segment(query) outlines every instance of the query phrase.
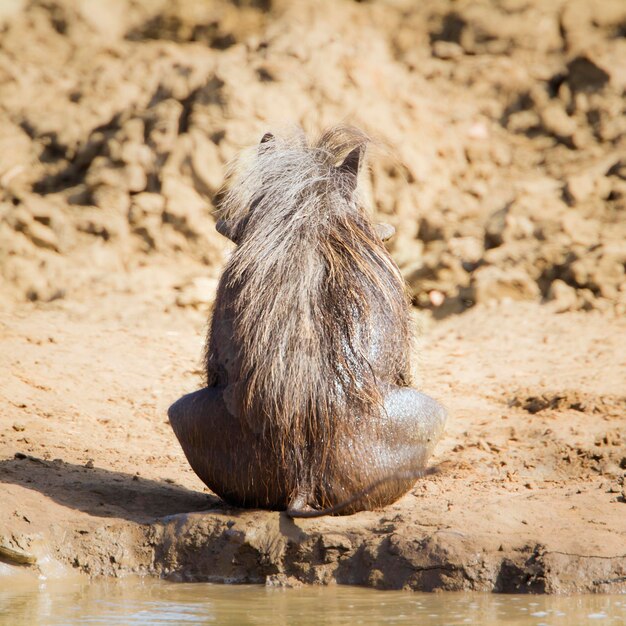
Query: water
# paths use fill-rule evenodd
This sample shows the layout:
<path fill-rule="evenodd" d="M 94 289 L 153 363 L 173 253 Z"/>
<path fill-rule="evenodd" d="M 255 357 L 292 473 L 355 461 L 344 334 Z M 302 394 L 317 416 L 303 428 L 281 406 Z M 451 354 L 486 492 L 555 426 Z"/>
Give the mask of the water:
<path fill-rule="evenodd" d="M 429 594 L 406 592 L 385 592 L 342 586 L 284 589 L 267 588 L 260 586 L 226 586 L 196 583 L 190 584 L 131 579 L 114 582 L 88 582 L 76 580 L 20 584 L 0 578 L 0 624 L 9 626 L 53 626 L 85 624 L 143 626 L 216 624 L 225 625 L 413 624 L 424 626 L 508 625 L 521 626 L 613 626 L 626 624 L 626 595 L 552 597 L 449 593 Z"/>

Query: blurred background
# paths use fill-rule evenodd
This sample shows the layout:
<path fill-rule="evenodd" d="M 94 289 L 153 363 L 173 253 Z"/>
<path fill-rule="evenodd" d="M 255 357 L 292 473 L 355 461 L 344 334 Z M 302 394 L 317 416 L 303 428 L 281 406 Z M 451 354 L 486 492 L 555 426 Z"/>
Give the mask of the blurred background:
<path fill-rule="evenodd" d="M 512 299 L 544 302 L 557 312 L 584 309 L 620 315 L 626 312 L 626 2 L 622 0 L 377 1 L 283 0 L 0 0 L 0 309 L 9 310 L 29 300 L 39 303 L 91 296 L 117 289 L 150 294 L 167 285 L 172 306 L 202 307 L 210 303 L 218 274 L 231 244 L 214 231 L 215 210 L 226 163 L 271 128 L 297 122 L 313 135 L 329 125 L 345 121 L 365 128 L 386 147 L 373 155 L 362 185 L 377 217 L 396 225 L 398 235 L 389 246 L 409 285 L 416 305 L 442 317 L 478 304 Z"/>

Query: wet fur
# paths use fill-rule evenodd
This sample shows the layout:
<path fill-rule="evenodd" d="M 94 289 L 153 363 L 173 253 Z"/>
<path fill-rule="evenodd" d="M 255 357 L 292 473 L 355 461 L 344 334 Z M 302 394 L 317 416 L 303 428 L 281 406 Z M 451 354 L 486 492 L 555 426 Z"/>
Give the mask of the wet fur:
<path fill-rule="evenodd" d="M 409 318 L 403 280 L 364 211 L 356 193 L 357 174 L 337 167 L 354 150 L 364 151 L 368 138 L 356 129 L 340 128 L 326 133 L 310 147 L 301 133 L 284 139 L 273 138 L 243 157 L 223 205 L 224 216 L 239 231 L 238 244 L 223 274 L 219 300 L 226 299 L 235 314 L 234 335 L 240 347 L 240 361 L 236 379 L 245 382 L 241 408 L 248 421 L 260 420 L 263 435 L 274 449 L 282 471 L 291 475 L 295 487 L 308 480 L 318 484 L 325 471 L 329 453 L 343 430 L 353 430 L 355 416 L 365 420 L 381 411 L 379 383 L 367 357 L 372 322 L 391 324 L 404 349 L 390 365 L 388 376 L 395 384 L 408 384 Z M 371 315 L 371 297 L 377 298 L 388 320 L 381 320 Z M 215 380 L 210 336 L 207 355 L 207 375 L 210 382 Z"/>
<path fill-rule="evenodd" d="M 206 348 L 207 388 L 183 397 L 169 409 L 170 421 L 195 472 L 227 501 L 244 506 L 289 509 L 294 516 L 311 507 L 323 513 L 347 513 L 392 502 L 405 492 L 420 474 L 445 422 L 445 411 L 434 401 L 413 389 L 402 392 L 409 384 L 411 340 L 409 305 L 403 281 L 357 195 L 358 174 L 369 138 L 355 128 L 341 127 L 330 130 L 310 145 L 301 131 L 282 137 L 266 136 L 258 147 L 243 154 L 231 171 L 218 229 L 237 243 L 221 278 Z"/>

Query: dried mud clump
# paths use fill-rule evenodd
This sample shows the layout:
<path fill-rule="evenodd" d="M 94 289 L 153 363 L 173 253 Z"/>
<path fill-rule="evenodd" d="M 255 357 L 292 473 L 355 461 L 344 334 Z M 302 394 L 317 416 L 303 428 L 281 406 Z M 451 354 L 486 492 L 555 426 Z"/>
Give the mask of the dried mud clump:
<path fill-rule="evenodd" d="M 363 126 L 390 148 L 377 155 L 363 181 L 370 204 L 399 230 L 391 249 L 411 288 L 415 303 L 444 315 L 479 302 L 507 299 L 543 300 L 556 311 L 597 309 L 622 315 L 626 310 L 626 61 L 626 6 L 621 0 L 481 3 L 432 0 L 425 2 L 272 2 L 114 1 L 101 5 L 74 0 L 33 0 L 0 12 L 0 278 L 4 307 L 21 300 L 52 301 L 146 264 L 176 261 L 191 274 L 215 276 L 229 246 L 212 228 L 226 161 L 272 126 L 295 122 L 313 130 L 344 120 Z M 211 299 L 204 294 L 178 298 L 182 307 Z"/>
<path fill-rule="evenodd" d="M 617 397 L 589 395 L 574 391 L 565 391 L 557 394 L 550 394 L 542 393 L 537 395 L 529 393 L 519 393 L 509 400 L 508 406 L 522 408 L 529 413 L 534 414 L 547 410 L 570 409 L 584 413 L 618 417 L 622 415 L 626 409 L 626 397 Z"/>

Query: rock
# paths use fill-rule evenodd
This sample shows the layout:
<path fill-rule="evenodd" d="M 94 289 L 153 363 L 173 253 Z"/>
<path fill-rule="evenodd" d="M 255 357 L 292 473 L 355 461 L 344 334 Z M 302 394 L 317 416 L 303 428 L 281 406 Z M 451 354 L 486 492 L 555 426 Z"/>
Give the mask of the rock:
<path fill-rule="evenodd" d="M 195 183 L 198 190 L 202 193 L 215 194 L 222 185 L 224 180 L 224 173 L 221 159 L 216 145 L 198 133 L 193 134 L 193 146 L 191 156 L 191 167 Z"/>
<path fill-rule="evenodd" d="M 101 185 L 118 188 L 124 188 L 126 187 L 123 167 L 118 164 L 113 164 L 107 156 L 97 156 L 92 160 L 85 178 L 85 182 L 90 188 L 95 189 Z"/>
<path fill-rule="evenodd" d="M 36 221 L 32 220 L 23 225 L 23 232 L 36 246 L 58 252 L 59 250 L 58 240 L 56 234 L 51 229 Z"/>
<path fill-rule="evenodd" d="M 165 212 L 176 219 L 182 219 L 186 216 L 190 216 L 207 210 L 207 202 L 185 181 L 178 177 L 169 176 L 163 179 L 162 188 L 162 192 L 165 199 Z"/>
<path fill-rule="evenodd" d="M 438 40 L 433 43 L 432 48 L 432 53 L 434 57 L 446 60 L 456 59 L 464 55 L 464 50 L 459 44 L 450 41 Z"/>
<path fill-rule="evenodd" d="M 33 565 L 37 563 L 37 558 L 34 556 L 20 549 L 13 548 L 6 545 L 0 544 L 0 558 L 21 565 Z"/>
<path fill-rule="evenodd" d="M 597 299 L 595 294 L 589 289 L 579 289 L 578 292 L 579 300 L 581 303 L 580 307 L 582 310 L 589 311 L 595 308 Z"/>
<path fill-rule="evenodd" d="M 152 215 L 160 216 L 163 211 L 165 204 L 165 199 L 161 194 L 144 192 L 131 196 L 131 207 L 129 213 L 129 221 L 133 224 L 139 224 L 145 216 Z"/>
<path fill-rule="evenodd" d="M 626 286 L 626 280 L 623 255 L 606 253 L 600 257 L 591 274 L 592 284 L 603 297 L 612 300 L 617 300 L 618 296 L 618 291 L 624 291 Z"/>
<path fill-rule="evenodd" d="M 6 21 L 10 18 L 22 11 L 23 11 L 26 0 L 14 0 L 11 2 L 4 2 L 0 3 L 0 26 Z"/>
<path fill-rule="evenodd" d="M 25 295 L 26 300 L 33 302 L 50 302 L 61 299 L 65 296 L 65 289 L 41 280 L 34 279 L 31 284 L 26 290 Z"/>
<path fill-rule="evenodd" d="M 495 212 L 490 216 L 485 225 L 485 246 L 487 249 L 497 247 L 506 243 L 532 238 L 535 233 L 535 225 L 531 219 L 526 215 L 528 211 L 526 207 L 528 203 L 528 199 L 523 197 L 509 204 L 502 209 Z"/>
<path fill-rule="evenodd" d="M 158 154 L 165 155 L 170 153 L 174 149 L 178 135 L 178 129 L 179 121 L 183 112 L 183 105 L 171 97 L 158 103 L 149 110 L 146 121 L 146 126 L 148 142 L 148 146 Z"/>
<path fill-rule="evenodd" d="M 485 248 L 492 248 L 500 246 L 504 241 L 503 235 L 506 225 L 506 219 L 509 209 L 509 205 L 492 213 L 485 224 Z"/>
<path fill-rule="evenodd" d="M 556 313 L 561 313 L 566 311 L 570 311 L 578 309 L 578 301 L 576 289 L 559 279 L 555 279 L 551 284 L 547 294 L 547 301 L 551 303 L 551 307 Z"/>
<path fill-rule="evenodd" d="M 139 237 L 141 249 L 145 252 L 161 249 L 165 247 L 164 241 L 163 224 L 162 214 L 165 206 L 165 199 L 162 195 L 154 193 L 144 192 L 131 196 L 131 205 L 128 215 L 128 220 L 135 235 Z"/>
<path fill-rule="evenodd" d="M 37 265 L 33 264 L 33 249 L 31 245 L 28 253 L 20 256 L 10 254 L 0 265 L 0 269 L 2 273 L 14 287 L 20 298 L 31 301 L 48 302 L 63 297 L 66 289 L 60 284 L 62 279 L 50 272 L 47 267 L 41 262 Z M 41 261 L 41 252 L 34 256 Z M 0 244 L 0 252 L 3 248 Z"/>
<path fill-rule="evenodd" d="M 161 248 L 160 241 L 160 224 L 148 224 L 144 223 L 143 225 L 137 226 L 133 229 L 133 233 L 139 238 L 140 244 L 140 249 L 144 252 L 149 252 Z"/>
<path fill-rule="evenodd" d="M 339 533 L 329 533 L 322 536 L 320 542 L 323 549 L 327 551 L 332 550 L 340 552 L 346 552 L 352 549 L 353 546 L 349 536 Z"/>
<path fill-rule="evenodd" d="M 163 221 L 171 225 L 186 237 L 193 239 L 200 237 L 214 226 L 208 217 L 209 213 L 207 202 L 190 186 L 177 177 L 167 176 L 163 182 L 163 193 L 166 203 L 163 215 Z"/>
<path fill-rule="evenodd" d="M 574 211 L 570 211 L 563 216 L 562 223 L 563 231 L 568 236 L 572 243 L 579 244 L 589 247 L 596 245 L 599 241 L 599 225 L 596 220 L 586 219 Z"/>
<path fill-rule="evenodd" d="M 571 60 L 567 65 L 568 73 L 568 81 L 573 91 L 597 91 L 605 87 L 610 79 L 610 74 L 584 54 Z"/>
<path fill-rule="evenodd" d="M 125 19 L 127 16 L 127 7 L 122 0 L 110 0 L 106 5 L 93 4 L 87 0 L 83 0 L 76 5 L 82 19 L 86 21 L 89 25 L 101 35 L 109 40 L 114 40 L 123 36 L 125 28 Z"/>
<path fill-rule="evenodd" d="M 514 112 L 507 118 L 507 128 L 514 133 L 525 133 L 537 128 L 542 124 L 538 113 L 534 110 L 523 110 Z"/>
<path fill-rule="evenodd" d="M 285 574 L 280 573 L 266 576 L 265 587 L 292 588 L 299 588 L 304 586 L 304 583 L 295 577 L 293 576 L 286 576 Z"/>
<path fill-rule="evenodd" d="M 214 278 L 199 276 L 191 279 L 191 280 L 176 287 L 180 292 L 176 297 L 176 305 L 183 307 L 205 307 L 213 304 L 216 295 L 218 280 Z"/>
<path fill-rule="evenodd" d="M 92 193 L 94 204 L 104 209 L 110 209 L 126 216 L 130 206 L 130 198 L 128 192 L 123 187 L 104 185 L 99 185 Z"/>
<path fill-rule="evenodd" d="M 465 264 L 475 264 L 480 260 L 484 252 L 483 243 L 476 237 L 467 236 L 465 237 L 453 237 L 448 240 L 448 249 Z"/>
<path fill-rule="evenodd" d="M 584 172 L 579 174 L 568 177 L 564 189 L 565 196 L 573 203 L 582 202 L 588 199 L 593 193 L 595 184 L 594 177 L 590 172 Z"/>
<path fill-rule="evenodd" d="M 147 176 L 144 167 L 136 163 L 126 165 L 124 171 L 126 182 L 126 187 L 130 192 L 137 193 L 145 190 L 147 183 Z"/>
<path fill-rule="evenodd" d="M 555 102 L 542 109 L 540 113 L 542 124 L 546 131 L 554 135 L 558 138 L 571 138 L 577 130 L 576 121 L 567 115 L 561 104 Z"/>
<path fill-rule="evenodd" d="M 584 258 L 579 258 L 570 264 L 568 270 L 572 280 L 575 285 L 582 288 L 587 286 L 591 279 L 591 274 L 596 260 L 586 257 Z"/>
<path fill-rule="evenodd" d="M 508 214 L 505 220 L 506 226 L 503 233 L 503 238 L 505 242 L 516 241 L 516 240 L 529 239 L 533 237 L 535 228 L 531 219 L 525 215 Z"/>
<path fill-rule="evenodd" d="M 92 208 L 90 209 L 85 209 L 76 221 L 76 227 L 79 231 L 102 238 L 105 242 L 114 239 L 124 239 L 128 234 L 128 220 L 118 212 L 110 209 L 102 209 Z"/>
<path fill-rule="evenodd" d="M 626 282 L 623 254 L 616 250 L 611 252 L 607 252 L 598 256 L 586 254 L 575 260 L 569 265 L 567 279 L 584 291 L 588 291 L 595 296 L 601 296 L 615 302 L 619 301 L 621 292 L 625 292 Z"/>
<path fill-rule="evenodd" d="M 445 227 L 443 219 L 439 216 L 422 217 L 419 221 L 418 238 L 425 243 L 444 239 L 444 227 Z"/>
<path fill-rule="evenodd" d="M 600 176 L 595 182 L 595 192 L 597 196 L 603 200 L 607 200 L 611 194 L 613 189 L 611 182 L 608 177 L 604 176 Z"/>
<path fill-rule="evenodd" d="M 28 194 L 23 200 L 22 204 L 25 210 L 31 215 L 33 219 L 47 226 L 51 226 L 51 225 L 60 212 L 59 207 L 55 205 L 43 198 L 34 194 Z"/>
<path fill-rule="evenodd" d="M 491 301 L 500 301 L 505 299 L 518 300 L 537 300 L 541 294 L 536 282 L 530 278 L 526 272 L 519 268 L 504 269 L 493 266 L 486 266 L 478 269 L 472 275 L 470 286 L 470 299 L 477 303 L 483 303 Z"/>
<path fill-rule="evenodd" d="M 626 181 L 626 158 L 623 158 L 616 161 L 608 170 L 607 174 L 616 176 L 622 180 Z"/>
<path fill-rule="evenodd" d="M 142 143 L 135 141 L 124 141 L 120 147 L 120 152 L 119 157 L 124 163 L 138 165 L 147 168 L 151 166 L 154 159 L 153 154 L 149 147 Z"/>

